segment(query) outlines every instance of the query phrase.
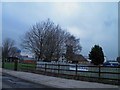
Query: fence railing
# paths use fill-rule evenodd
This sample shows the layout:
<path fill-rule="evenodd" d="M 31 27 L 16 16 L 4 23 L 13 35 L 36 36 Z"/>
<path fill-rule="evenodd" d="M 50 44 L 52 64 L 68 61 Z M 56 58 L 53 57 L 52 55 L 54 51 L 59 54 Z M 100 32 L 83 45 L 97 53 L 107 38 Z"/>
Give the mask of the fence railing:
<path fill-rule="evenodd" d="M 53 73 L 59 75 L 63 75 L 61 74 L 67 75 L 71 75 L 75 77 L 79 77 L 81 76 L 91 78 L 103 79 L 112 80 L 120 81 L 120 66 L 85 66 L 76 64 L 72 65 L 63 64 L 65 65 L 59 64 L 50 64 L 44 63 L 46 64 L 37 63 L 36 70 L 39 70 L 44 72 L 45 73 L 49 73 L 47 72 Z"/>
<path fill-rule="evenodd" d="M 28 71 L 38 73 L 42 73 L 48 75 L 52 75 L 61 77 L 70 78 L 78 79 L 82 80 L 86 80 L 89 81 L 87 80 L 93 81 L 93 79 L 96 83 L 96 81 L 99 82 L 99 81 L 105 83 L 103 82 L 109 83 L 110 81 L 113 85 L 114 83 L 116 84 L 120 84 L 120 66 L 90 66 L 86 65 L 72 64 L 68 64 L 62 63 L 64 64 L 56 63 L 41 63 L 37 62 L 36 64 L 34 63 L 18 63 L 18 70 L 24 71 Z M 9 69 L 13 69 L 14 71 L 14 63 L 12 63 L 6 62 L 5 64 L 5 68 Z"/>

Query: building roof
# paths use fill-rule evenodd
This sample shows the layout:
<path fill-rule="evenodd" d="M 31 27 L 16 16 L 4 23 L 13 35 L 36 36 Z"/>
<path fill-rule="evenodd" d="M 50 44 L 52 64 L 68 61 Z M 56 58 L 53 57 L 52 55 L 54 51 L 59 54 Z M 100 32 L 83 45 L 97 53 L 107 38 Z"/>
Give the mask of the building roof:
<path fill-rule="evenodd" d="M 80 54 L 75 54 L 75 56 L 73 60 L 73 61 L 84 62 L 88 62 L 86 58 Z"/>

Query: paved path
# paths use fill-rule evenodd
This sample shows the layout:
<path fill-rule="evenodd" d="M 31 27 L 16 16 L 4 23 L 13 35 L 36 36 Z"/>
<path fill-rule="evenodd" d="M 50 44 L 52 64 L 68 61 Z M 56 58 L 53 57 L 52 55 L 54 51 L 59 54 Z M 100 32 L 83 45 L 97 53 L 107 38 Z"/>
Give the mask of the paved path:
<path fill-rule="evenodd" d="M 56 88 L 113 88 L 117 89 L 120 87 L 113 85 L 104 84 L 98 83 L 88 82 L 75 80 L 67 79 L 60 78 L 48 76 L 42 75 L 31 73 L 18 71 L 14 71 L 3 69 L 2 71 L 5 73 L 12 75 L 16 77 L 30 81 L 36 83 L 40 84 L 45 85 Z"/>
<path fill-rule="evenodd" d="M 34 82 L 29 82 L 25 80 L 18 78 L 12 76 L 4 73 L 2 73 L 2 88 L 6 88 L 4 89 L 10 88 L 51 88 L 40 84 L 32 83 Z M 10 89 L 8 89 L 8 90 L 9 90 Z"/>

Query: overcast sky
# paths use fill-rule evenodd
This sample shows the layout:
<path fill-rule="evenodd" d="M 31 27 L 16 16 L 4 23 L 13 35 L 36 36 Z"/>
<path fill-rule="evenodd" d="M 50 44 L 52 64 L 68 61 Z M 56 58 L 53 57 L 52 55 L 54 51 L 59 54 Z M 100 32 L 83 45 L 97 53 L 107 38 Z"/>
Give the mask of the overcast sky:
<path fill-rule="evenodd" d="M 100 45 L 103 49 L 105 56 L 107 56 L 108 59 L 116 59 L 116 58 L 118 55 L 118 6 L 117 2 L 98 2 L 83 2 L 69 3 L 71 2 L 64 3 L 66 2 L 62 3 L 58 2 L 58 3 L 53 2 L 45 3 L 42 2 L 38 3 L 28 2 L 24 3 L 20 2 L 22 3 L 3 3 L 2 6 L 2 25 L 3 33 L 2 31 L 3 39 L 9 37 L 13 39 L 19 44 L 20 42 L 20 38 L 23 37 L 24 33 L 29 30 L 29 28 L 37 22 L 38 22 L 48 19 L 46 18 L 50 18 L 55 24 L 59 24 L 62 28 L 67 30 L 68 31 L 72 34 L 79 38 L 80 38 L 80 43 L 82 47 L 82 55 L 87 56 L 91 49 L 95 44 Z"/>

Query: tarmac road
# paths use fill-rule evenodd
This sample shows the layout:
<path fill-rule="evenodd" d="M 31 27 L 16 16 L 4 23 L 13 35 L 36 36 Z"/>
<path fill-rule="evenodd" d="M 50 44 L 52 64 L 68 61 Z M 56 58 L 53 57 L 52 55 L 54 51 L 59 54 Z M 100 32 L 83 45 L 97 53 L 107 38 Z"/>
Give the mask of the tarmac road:
<path fill-rule="evenodd" d="M 30 82 L 24 80 L 11 76 L 7 74 L 2 74 L 2 86 L 3 90 L 7 90 L 11 88 L 13 89 L 11 90 L 17 90 L 19 88 L 27 88 L 25 89 L 30 88 L 34 88 L 32 89 L 37 88 L 51 88 L 43 85 L 42 85 Z"/>
<path fill-rule="evenodd" d="M 20 89 L 20 86 L 26 90 L 25 87 L 29 90 L 30 88 L 35 88 L 32 90 L 34 90 L 38 87 L 39 87 L 43 90 L 45 87 L 45 89 L 48 88 L 48 89 L 49 90 L 62 90 L 60 89 L 64 90 L 62 89 L 66 90 L 64 89 L 69 90 L 119 90 L 119 86 L 104 84 L 97 83 L 91 82 L 79 81 L 75 80 L 65 79 L 53 77 L 42 75 L 40 75 L 32 73 L 24 72 L 14 71 L 3 69 L 2 72 L 8 74 L 10 74 L 8 76 L 3 74 L 3 88 L 6 87 L 4 88 L 8 87 L 15 88 L 17 87 L 17 88 L 17 89 L 13 89 L 15 90 L 19 90 L 18 89 L 17 85 L 18 86 L 19 86 Z M 19 78 L 20 78 L 21 78 L 21 79 L 17 81 L 14 81 Z M 31 81 L 29 82 L 23 81 L 26 80 Z M 15 77 L 19 77 L 15 79 L 13 79 Z M 12 78 L 11 80 L 11 76 L 9 76 L 10 75 L 12 75 Z M 16 85 L 14 87 L 14 84 L 18 84 Z M 55 87 L 53 88 L 49 88 L 50 87 Z M 29 83 L 31 82 L 35 82 L 33 83 Z M 8 77 L 7 78 L 7 79 L 4 78 Z M 24 80 L 20 80 L 22 79 L 24 79 Z M 12 85 L 9 84 L 13 83 L 12 84 Z M 6 82 L 4 81 L 7 80 Z M 38 84 L 33 84 L 36 83 Z M 8 88 L 7 90 L 9 90 Z M 40 90 L 39 88 L 38 90 Z M 20 82 L 22 83 L 19 83 Z M 38 85 L 39 84 L 41 85 Z M 43 87 L 40 87 L 41 86 Z M 29 89 L 28 88 L 29 86 Z"/>

